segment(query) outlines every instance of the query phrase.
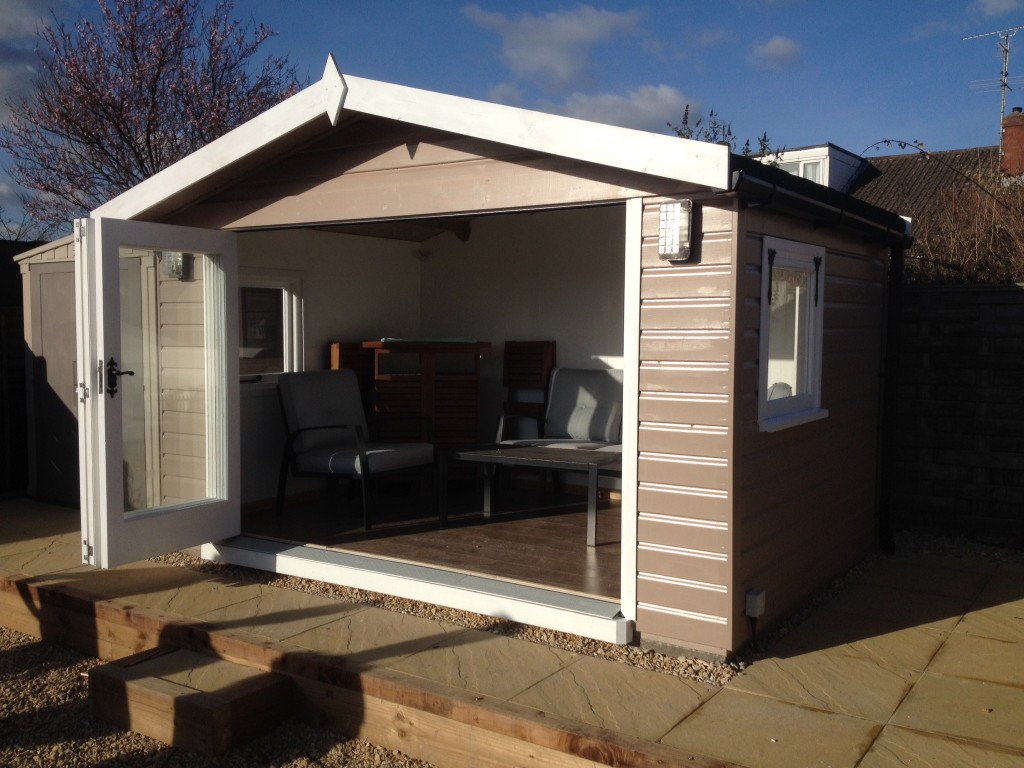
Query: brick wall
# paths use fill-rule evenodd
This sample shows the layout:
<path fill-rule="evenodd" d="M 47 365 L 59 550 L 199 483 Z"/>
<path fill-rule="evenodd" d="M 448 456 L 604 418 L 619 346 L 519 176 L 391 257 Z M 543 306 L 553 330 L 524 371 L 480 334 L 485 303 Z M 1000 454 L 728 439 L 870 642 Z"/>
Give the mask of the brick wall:
<path fill-rule="evenodd" d="M 1024 541 L 1024 286 L 994 287 L 908 288 L 905 293 L 901 335 L 896 450 L 891 458 L 895 471 L 895 526 Z"/>

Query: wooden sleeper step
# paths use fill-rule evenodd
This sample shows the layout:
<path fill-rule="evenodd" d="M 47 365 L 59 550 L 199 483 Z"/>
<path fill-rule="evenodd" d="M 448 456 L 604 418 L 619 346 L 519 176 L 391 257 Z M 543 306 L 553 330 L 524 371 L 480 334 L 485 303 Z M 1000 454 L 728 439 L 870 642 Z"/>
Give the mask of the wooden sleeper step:
<path fill-rule="evenodd" d="M 93 713 L 100 720 L 143 734 L 166 744 L 210 756 L 220 755 L 270 730 L 292 714 L 292 680 L 289 676 L 246 667 L 214 657 L 176 648 L 156 648 L 93 668 L 89 673 L 90 698 Z"/>

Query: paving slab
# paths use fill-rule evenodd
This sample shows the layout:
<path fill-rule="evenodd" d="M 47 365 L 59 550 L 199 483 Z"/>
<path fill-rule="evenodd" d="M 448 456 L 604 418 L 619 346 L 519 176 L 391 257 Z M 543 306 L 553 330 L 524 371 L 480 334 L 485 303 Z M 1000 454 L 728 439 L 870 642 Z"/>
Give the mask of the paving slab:
<path fill-rule="evenodd" d="M 771 658 L 759 660 L 732 681 L 729 687 L 734 690 L 773 698 L 812 709 L 864 718 L 881 724 L 886 722 L 903 700 L 920 673 L 880 666 L 869 657 L 849 645 L 785 659 Z"/>
<path fill-rule="evenodd" d="M 857 768 L 1019 768 L 1024 762 L 1024 755 L 1019 750 L 999 748 L 915 731 L 888 725 L 873 745 Z"/>
<path fill-rule="evenodd" d="M 4 501 L 0 513 L 0 530 L 17 530 L 35 535 L 61 533 L 71 533 L 78 537 L 81 525 L 81 515 L 78 509 L 54 505 L 22 498 Z"/>
<path fill-rule="evenodd" d="M 938 735 L 946 735 L 1024 751 L 1024 729 L 1020 728 L 1024 720 L 1024 689 L 1016 687 L 981 681 L 969 680 L 925 672 L 891 720 L 891 724 Z"/>
<path fill-rule="evenodd" d="M 847 646 L 882 667 L 901 671 L 922 671 L 926 669 L 949 634 L 946 630 L 929 627 L 893 628 L 891 619 L 867 615 L 851 620 L 850 615 L 832 605 L 826 605 L 799 626 L 798 630 L 790 633 L 770 648 L 771 656 L 779 658 L 787 658 L 813 652 Z"/>
<path fill-rule="evenodd" d="M 458 635 L 464 636 L 464 642 L 474 642 L 478 639 L 469 634 L 470 630 L 460 625 L 392 612 L 383 609 L 368 607 L 333 621 L 299 633 L 286 638 L 289 644 L 337 657 L 352 667 L 385 667 L 394 665 L 406 657 Z"/>
<path fill-rule="evenodd" d="M 726 688 L 714 696 L 662 739 L 663 744 L 688 749 L 743 765 L 762 768 L 854 768 L 873 742 L 883 726 L 863 719 L 830 713 L 732 689 Z"/>
<path fill-rule="evenodd" d="M 830 607 L 834 610 L 852 617 L 871 617 L 889 630 L 901 629 L 911 627 L 922 627 L 951 631 L 970 607 L 974 599 L 967 597 L 930 594 L 902 589 L 898 585 L 874 584 L 861 581 L 849 585 L 831 600 Z"/>
<path fill-rule="evenodd" d="M 576 661 L 578 657 L 573 653 L 542 644 L 500 636 L 481 630 L 472 630 L 446 638 L 429 648 L 411 655 L 392 665 L 395 670 L 463 689 L 501 699 L 509 700 Z"/>
<path fill-rule="evenodd" d="M 967 634 L 1018 643 L 1024 642 L 1024 600 L 996 603 L 973 609 L 967 613 L 955 629 L 955 633 Z"/>
<path fill-rule="evenodd" d="M 38 549 L 34 548 L 18 552 L 9 552 L 0 556 L 0 574 L 13 575 L 38 576 L 74 570 L 85 570 L 89 568 L 81 563 L 81 544 L 76 540 L 71 542 L 58 539 L 50 541 L 49 545 Z"/>
<path fill-rule="evenodd" d="M 929 668 L 929 672 L 964 678 L 1024 687 L 1024 642 L 1015 642 L 962 633 L 953 633 L 944 645 Z M 1021 715 L 1024 724 L 1024 711 Z"/>
<path fill-rule="evenodd" d="M 570 719 L 655 742 L 716 693 L 717 689 L 695 681 L 641 669 L 617 662 L 582 655 L 569 666 L 544 679 L 511 699 L 515 703 Z"/>
<path fill-rule="evenodd" d="M 211 579 L 209 575 L 187 569 L 161 565 L 146 560 L 114 569 L 104 570 L 86 565 L 80 567 L 38 577 L 33 583 L 40 585 L 69 587 L 80 590 L 100 599 L 123 599 L 129 602 L 146 601 L 153 594 L 184 587 L 188 585 L 204 585 Z"/>
<path fill-rule="evenodd" d="M 271 640 L 283 640 L 331 622 L 358 611 L 365 610 L 365 606 L 281 588 L 256 584 L 249 599 L 217 608 L 200 611 L 196 617 L 217 630 L 241 629 Z"/>

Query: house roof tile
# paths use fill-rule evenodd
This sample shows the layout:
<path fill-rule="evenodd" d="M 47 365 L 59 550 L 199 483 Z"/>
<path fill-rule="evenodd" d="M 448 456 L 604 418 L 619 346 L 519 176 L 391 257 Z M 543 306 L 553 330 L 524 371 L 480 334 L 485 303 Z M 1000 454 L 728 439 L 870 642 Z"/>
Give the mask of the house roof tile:
<path fill-rule="evenodd" d="M 972 183 L 968 180 L 997 170 L 999 161 L 998 146 L 985 147 L 935 152 L 919 152 L 873 158 L 870 162 L 881 173 L 868 181 L 853 193 L 856 198 L 879 207 L 916 219 L 928 216 L 944 191 Z"/>

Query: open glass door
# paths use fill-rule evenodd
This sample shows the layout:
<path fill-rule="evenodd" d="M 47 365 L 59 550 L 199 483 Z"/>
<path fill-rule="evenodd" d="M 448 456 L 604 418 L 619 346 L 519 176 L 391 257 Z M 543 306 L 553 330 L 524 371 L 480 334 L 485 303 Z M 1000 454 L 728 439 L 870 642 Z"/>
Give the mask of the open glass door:
<path fill-rule="evenodd" d="M 237 265 L 233 233 L 110 219 L 84 219 L 75 221 L 80 471 L 84 562 L 107 568 L 240 533 L 237 317 Z"/>

